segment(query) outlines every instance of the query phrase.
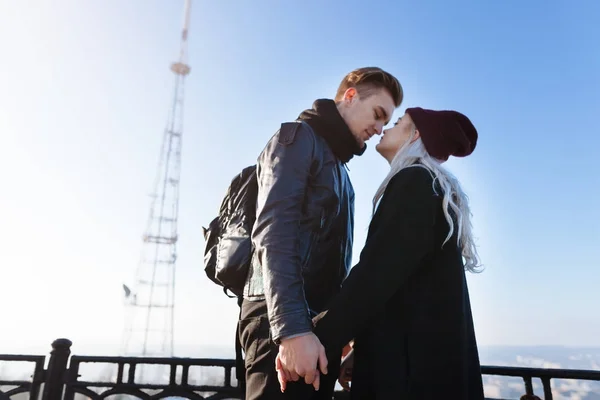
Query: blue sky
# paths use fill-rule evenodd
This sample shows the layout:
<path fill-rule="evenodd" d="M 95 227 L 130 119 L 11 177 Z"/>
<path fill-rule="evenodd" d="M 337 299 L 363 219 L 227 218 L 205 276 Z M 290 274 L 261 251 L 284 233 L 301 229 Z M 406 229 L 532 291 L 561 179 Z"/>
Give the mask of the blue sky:
<path fill-rule="evenodd" d="M 193 0 L 189 44 L 191 73 L 187 81 L 180 214 L 180 234 L 177 285 L 176 341 L 179 347 L 194 345 L 231 346 L 238 307 L 205 278 L 202 266 L 203 245 L 201 227 L 212 219 L 231 176 L 253 161 L 282 121 L 292 120 L 318 97 L 332 97 L 342 76 L 355 67 L 377 65 L 395 74 L 404 86 L 405 100 L 396 116 L 409 106 L 458 110 L 470 116 L 481 136 L 473 156 L 447 163 L 471 197 L 474 225 L 485 272 L 468 276 L 479 344 L 536 345 L 598 345 L 600 321 L 597 317 L 600 233 L 598 148 L 600 137 L 596 119 L 600 111 L 599 3 L 590 1 L 475 2 L 309 1 L 298 3 L 269 0 L 254 2 Z M 4 321 L 10 321 L 12 329 L 0 331 L 0 352 L 45 351 L 56 336 L 73 339 L 77 353 L 118 348 L 123 318 L 121 282 L 130 282 L 138 261 L 161 138 L 174 82 L 168 67 L 177 57 L 183 1 L 151 0 L 58 1 L 33 0 L 25 2 L 0 2 L 0 44 L 4 61 L 0 69 L 0 167 L 3 189 L 0 199 L 0 237 L 4 284 L 0 296 Z M 350 171 L 356 191 L 356 256 L 364 242 L 373 195 L 388 167 L 373 150 L 375 139 L 366 155 L 351 162 Z"/>

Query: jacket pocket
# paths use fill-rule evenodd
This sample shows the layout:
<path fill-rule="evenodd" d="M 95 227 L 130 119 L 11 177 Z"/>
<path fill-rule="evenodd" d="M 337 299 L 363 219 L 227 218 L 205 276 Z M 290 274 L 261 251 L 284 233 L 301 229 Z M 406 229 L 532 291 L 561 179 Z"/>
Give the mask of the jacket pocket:
<path fill-rule="evenodd" d="M 313 231 L 309 231 L 307 235 L 303 260 L 302 265 L 302 269 L 304 273 L 311 270 L 312 261 L 314 257 L 314 253 L 316 249 L 318 240 L 318 233 Z"/>
<path fill-rule="evenodd" d="M 314 221 L 309 227 L 303 242 L 303 250 L 304 248 L 302 263 L 302 269 L 305 273 L 312 269 L 313 260 L 319 255 L 314 253 L 318 250 L 318 246 L 321 234 L 322 234 L 327 223 L 327 212 L 322 208 L 321 211 L 316 212 L 313 221 Z"/>

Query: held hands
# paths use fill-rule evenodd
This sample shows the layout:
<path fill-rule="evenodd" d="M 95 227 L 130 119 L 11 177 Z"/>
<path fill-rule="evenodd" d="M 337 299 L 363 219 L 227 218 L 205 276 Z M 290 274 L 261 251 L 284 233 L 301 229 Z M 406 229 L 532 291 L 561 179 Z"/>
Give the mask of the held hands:
<path fill-rule="evenodd" d="M 282 340 L 276 360 L 276 368 L 282 392 L 285 390 L 288 381 L 298 381 L 301 376 L 307 384 L 312 384 L 315 390 L 319 390 L 320 382 L 320 373 L 327 374 L 327 360 L 324 348 L 315 334 L 312 332 L 302 336 Z"/>

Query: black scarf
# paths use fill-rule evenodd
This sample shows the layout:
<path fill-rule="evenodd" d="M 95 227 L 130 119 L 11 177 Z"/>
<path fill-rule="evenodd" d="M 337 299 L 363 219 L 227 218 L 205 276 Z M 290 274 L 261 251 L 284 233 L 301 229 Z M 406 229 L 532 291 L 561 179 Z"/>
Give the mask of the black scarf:
<path fill-rule="evenodd" d="M 329 99 L 318 99 L 313 104 L 312 109 L 304 110 L 297 119 L 307 123 L 319 135 L 324 138 L 334 153 L 343 163 L 347 163 L 354 155 L 362 155 L 366 149 L 366 143 L 361 150 L 358 142 L 341 116 L 334 101 Z"/>

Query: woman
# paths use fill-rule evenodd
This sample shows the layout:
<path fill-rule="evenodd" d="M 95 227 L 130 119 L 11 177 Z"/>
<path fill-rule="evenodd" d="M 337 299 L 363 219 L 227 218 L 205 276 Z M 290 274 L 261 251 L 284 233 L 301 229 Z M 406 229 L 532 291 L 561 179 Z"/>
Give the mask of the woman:
<path fill-rule="evenodd" d="M 441 165 L 451 156 L 463 157 L 472 153 L 477 143 L 477 131 L 467 116 L 454 111 L 436 111 L 410 107 L 393 128 L 386 131 L 376 149 L 391 165 L 390 171 L 375 195 L 373 202 L 375 212 L 369 228 L 367 240 L 358 264 L 354 267 L 326 313 L 316 323 L 315 332 L 327 349 L 339 349 L 354 339 L 353 353 L 342 368 L 341 383 L 345 383 L 344 373 L 353 357 L 351 399 L 442 399 L 483 400 L 482 379 L 465 273 L 478 271 L 478 257 L 473 241 L 468 200 L 456 178 Z"/>

